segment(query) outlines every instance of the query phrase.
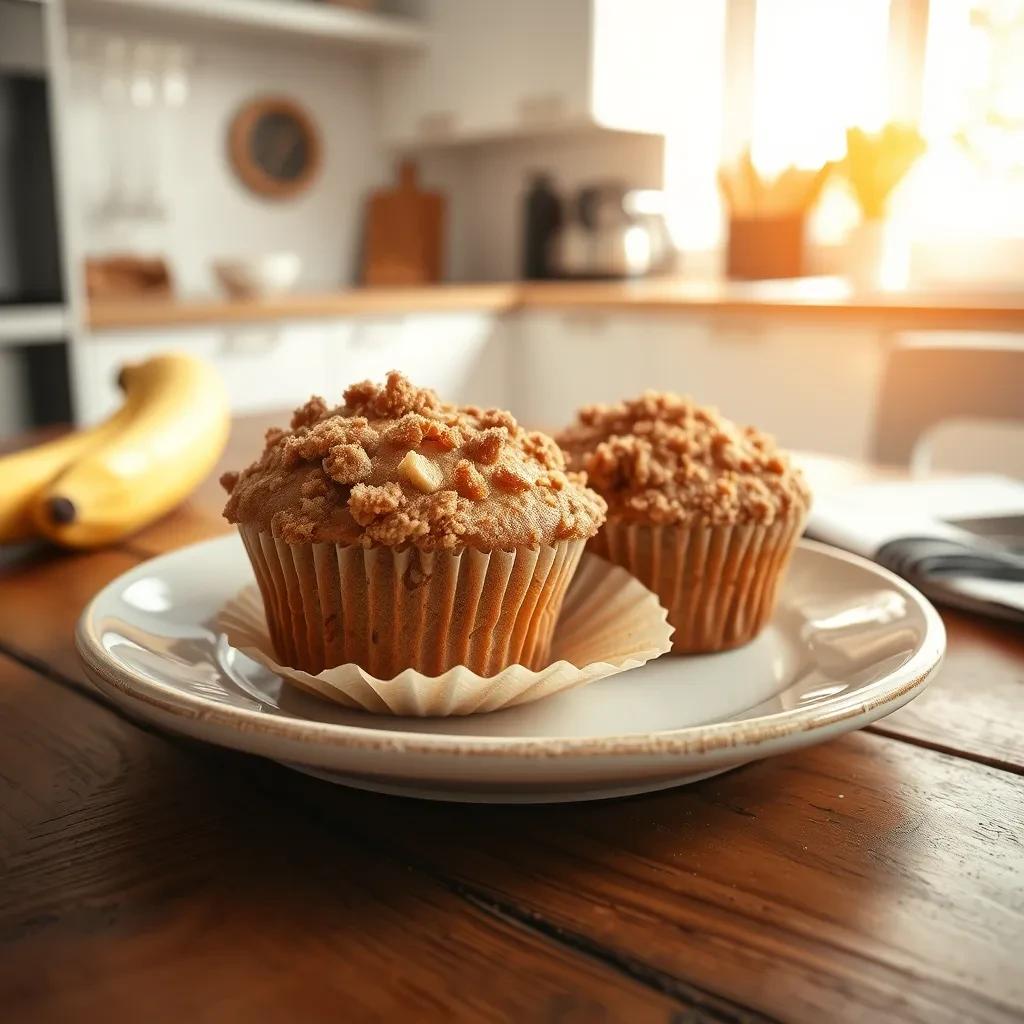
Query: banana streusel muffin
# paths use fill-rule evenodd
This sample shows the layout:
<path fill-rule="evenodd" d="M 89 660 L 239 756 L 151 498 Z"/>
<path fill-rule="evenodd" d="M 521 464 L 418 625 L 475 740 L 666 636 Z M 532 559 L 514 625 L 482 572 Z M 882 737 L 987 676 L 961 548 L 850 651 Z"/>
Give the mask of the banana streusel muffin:
<path fill-rule="evenodd" d="M 401 373 L 391 372 L 382 386 L 366 381 L 350 386 L 336 409 L 315 396 L 294 412 L 289 430 L 269 429 L 263 454 L 248 469 L 221 478 L 230 495 L 223 515 L 238 526 L 256 573 L 275 650 L 284 664 L 312 673 L 352 661 L 379 678 L 390 678 L 408 667 L 435 676 L 458 664 L 486 676 L 517 662 L 533 669 L 547 664 L 551 636 L 566 591 L 587 542 L 604 520 L 605 505 L 579 474 L 567 473 L 563 453 L 549 436 L 521 428 L 509 412 L 443 403 L 432 390 L 414 387 Z"/>
<path fill-rule="evenodd" d="M 586 471 L 590 485 L 608 502 L 608 521 L 592 543 L 593 551 L 628 569 L 658 595 L 674 628 L 674 653 L 702 653 L 732 648 L 752 640 L 770 619 L 780 582 L 809 510 L 810 493 L 802 476 L 771 438 L 752 427 L 740 428 L 713 410 L 676 395 L 648 392 L 638 398 L 609 406 L 591 405 L 579 411 L 576 423 L 557 437 L 574 468 Z"/>

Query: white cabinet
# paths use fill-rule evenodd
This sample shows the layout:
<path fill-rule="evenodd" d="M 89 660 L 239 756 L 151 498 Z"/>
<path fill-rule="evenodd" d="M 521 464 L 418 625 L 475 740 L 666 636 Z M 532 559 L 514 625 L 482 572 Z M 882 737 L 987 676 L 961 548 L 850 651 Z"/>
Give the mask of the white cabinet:
<path fill-rule="evenodd" d="M 332 404 L 340 401 L 345 386 L 362 379 L 382 380 L 390 369 L 400 369 L 418 384 L 435 388 L 444 399 L 464 403 L 505 406 L 508 402 L 506 363 L 514 354 L 498 333 L 507 330 L 494 314 L 474 311 L 388 316 L 372 316 L 248 325 L 103 332 L 86 337 L 77 347 L 73 378 L 77 421 L 92 424 L 118 408 L 122 399 L 116 381 L 121 366 L 173 350 L 191 353 L 210 362 L 220 372 L 234 413 L 278 412 L 295 407 L 315 392 Z"/>
<path fill-rule="evenodd" d="M 336 404 L 347 385 L 365 378 L 381 381 L 389 370 L 398 369 L 450 401 L 511 409 L 523 423 L 553 430 L 569 422 L 580 405 L 629 397 L 650 388 L 688 393 L 701 402 L 718 406 L 726 415 L 771 431 L 788 447 L 866 458 L 884 350 L 875 331 L 770 325 L 680 315 L 579 310 L 574 312 L 530 311 L 501 315 L 480 310 L 349 317 L 261 325 L 98 333 L 76 346 L 75 393 L 80 423 L 96 422 L 121 403 L 115 375 L 122 365 L 168 351 L 188 351 L 208 360 L 222 373 L 234 413 L 278 413 L 296 406 L 315 393 Z"/>
<path fill-rule="evenodd" d="M 73 378 L 76 418 L 81 423 L 94 423 L 120 406 L 121 396 L 115 380 L 123 364 L 141 361 L 155 355 L 174 351 L 187 352 L 211 362 L 222 375 L 233 413 L 256 412 L 292 407 L 307 399 L 311 393 L 323 390 L 328 376 L 328 350 L 332 328 L 320 322 L 152 331 L 107 332 L 86 337 L 77 347 Z"/>
<path fill-rule="evenodd" d="M 633 131 L 664 133 L 678 112 L 682 66 L 679 44 L 686 30 L 687 5 L 675 0 L 434 0 L 423 0 L 421 17 L 430 34 L 426 48 L 419 53 L 388 58 L 378 67 L 379 111 L 385 142 L 398 146 L 450 143 L 544 132 L 591 125 Z"/>
<path fill-rule="evenodd" d="M 753 424 L 775 435 L 785 447 L 832 453 L 857 458 L 867 458 L 878 385 L 885 360 L 880 336 L 869 329 L 845 329 L 701 319 L 676 313 L 581 313 L 527 312 L 520 314 L 513 408 L 523 421 L 556 428 L 570 421 L 579 405 L 596 402 L 613 402 L 651 389 L 675 391 L 719 408 L 726 417 Z"/>

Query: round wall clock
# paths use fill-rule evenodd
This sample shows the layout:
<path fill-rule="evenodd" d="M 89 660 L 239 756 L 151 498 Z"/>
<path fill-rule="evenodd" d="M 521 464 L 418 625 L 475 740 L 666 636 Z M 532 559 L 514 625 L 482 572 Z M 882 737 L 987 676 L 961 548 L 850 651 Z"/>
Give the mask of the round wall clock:
<path fill-rule="evenodd" d="M 321 145 L 318 131 L 310 116 L 296 103 L 284 97 L 260 97 L 245 104 L 233 118 L 229 138 L 229 155 L 234 170 L 246 186 L 257 194 L 272 198 L 288 198 L 308 188 L 317 173 L 321 157 Z"/>

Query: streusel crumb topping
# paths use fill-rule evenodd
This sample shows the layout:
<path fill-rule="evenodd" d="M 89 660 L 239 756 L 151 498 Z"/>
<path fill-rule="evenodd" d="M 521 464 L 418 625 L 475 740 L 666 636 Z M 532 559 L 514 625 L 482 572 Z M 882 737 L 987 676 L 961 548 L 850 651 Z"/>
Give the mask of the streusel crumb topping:
<path fill-rule="evenodd" d="M 294 412 L 289 430 L 270 429 L 260 458 L 241 473 L 226 473 L 221 480 L 230 495 L 223 514 L 232 523 L 255 523 L 288 543 L 327 542 L 398 546 L 410 544 L 428 550 L 471 546 L 484 550 L 554 543 L 561 539 L 592 537 L 604 520 L 605 502 L 586 486 L 586 475 L 567 471 L 564 454 L 549 436 L 524 430 L 507 411 L 443 403 L 432 390 L 415 387 L 401 373 L 391 372 L 382 386 L 367 380 L 347 388 L 342 405 L 332 409 L 316 395 Z"/>
<path fill-rule="evenodd" d="M 690 398 L 647 391 L 641 397 L 609 406 L 593 405 L 580 409 L 576 423 L 558 435 L 558 441 L 568 453 L 571 467 L 586 471 L 590 485 L 607 500 L 610 515 L 656 524 L 701 523 L 712 525 L 751 523 L 768 525 L 794 508 L 807 509 L 811 496 L 803 477 L 769 436 L 752 427 L 739 427 L 713 409 L 696 405 Z"/>

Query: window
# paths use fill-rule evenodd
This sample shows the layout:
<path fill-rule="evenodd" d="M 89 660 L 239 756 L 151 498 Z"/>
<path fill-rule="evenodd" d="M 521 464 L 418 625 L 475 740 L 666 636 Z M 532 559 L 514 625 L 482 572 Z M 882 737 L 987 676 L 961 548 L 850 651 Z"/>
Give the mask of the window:
<path fill-rule="evenodd" d="M 790 165 L 813 169 L 844 155 L 846 127 L 859 126 L 874 132 L 889 119 L 886 63 L 890 0 L 757 0 L 753 51 L 751 153 L 756 168 L 763 173 L 775 174 Z"/>
<path fill-rule="evenodd" d="M 678 245 L 685 250 L 708 250 L 722 243 L 722 210 L 715 177 L 719 163 L 736 159 L 748 146 L 759 172 L 771 175 L 787 165 L 812 168 L 843 154 L 847 126 L 880 127 L 888 118 L 889 73 L 887 43 L 891 0 L 723 0 L 692 5 L 685 58 L 691 66 L 691 84 L 681 108 L 679 130 L 666 139 L 666 186 L 670 194 L 670 227 Z M 832 232 L 845 230 L 844 211 L 840 203 L 839 224 Z"/>
<path fill-rule="evenodd" d="M 918 235 L 969 234 L 1024 239 L 1024 0 L 943 0 L 931 3 L 922 94 L 921 129 L 929 150 L 915 173 L 913 189 L 907 188 L 907 203 Z"/>
<path fill-rule="evenodd" d="M 958 261 L 989 277 L 1000 267 L 1008 274 L 1006 248 L 996 255 L 1000 240 L 1024 240 L 1024 0 L 722 0 L 693 6 L 703 12 L 686 47 L 694 77 L 681 111 L 679 131 L 666 140 L 666 177 L 674 235 L 684 250 L 708 250 L 722 245 L 722 209 L 713 178 L 717 166 L 749 148 L 756 168 L 769 175 L 790 164 L 810 168 L 844 154 L 846 127 L 856 125 L 873 131 L 892 119 L 918 124 L 929 149 L 893 196 L 893 212 L 926 251 L 922 266 L 943 258 L 941 240 L 971 238 L 980 247 Z M 838 182 L 826 194 L 812 221 L 812 239 L 839 244 L 859 215 Z"/>

